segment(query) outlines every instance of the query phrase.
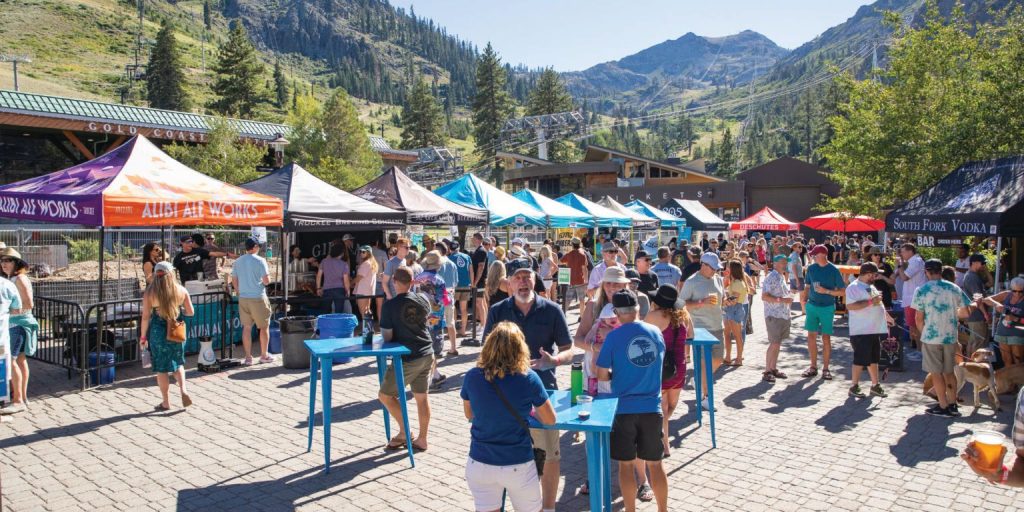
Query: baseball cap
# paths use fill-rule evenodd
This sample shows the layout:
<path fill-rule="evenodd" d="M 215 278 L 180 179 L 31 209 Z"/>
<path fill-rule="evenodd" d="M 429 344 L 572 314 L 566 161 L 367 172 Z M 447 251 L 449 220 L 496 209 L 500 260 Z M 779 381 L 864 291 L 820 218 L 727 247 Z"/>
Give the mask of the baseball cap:
<path fill-rule="evenodd" d="M 627 269 L 625 272 L 625 277 L 631 281 L 640 282 L 640 275 L 636 270 L 632 269 Z"/>
<path fill-rule="evenodd" d="M 828 249 L 823 245 L 817 245 L 809 252 L 809 256 L 814 256 L 820 254 L 828 254 Z"/>
<path fill-rule="evenodd" d="M 179 242 L 184 243 L 193 241 L 193 239 L 191 235 L 184 235 L 179 238 Z"/>
<path fill-rule="evenodd" d="M 642 250 L 637 252 L 635 256 L 635 260 L 644 259 L 650 259 L 650 256 L 646 251 Z"/>
<path fill-rule="evenodd" d="M 513 245 L 509 251 L 512 255 L 518 258 L 526 256 L 525 250 L 521 246 Z"/>
<path fill-rule="evenodd" d="M 524 258 L 519 258 L 509 261 L 506 265 L 506 270 L 508 275 L 511 276 L 522 270 L 533 272 L 532 265 L 531 267 L 530 261 Z"/>
<path fill-rule="evenodd" d="M 453 251 L 458 251 L 460 246 L 458 242 L 453 240 L 447 244 L 449 248 Z"/>
<path fill-rule="evenodd" d="M 701 259 L 701 264 L 705 264 L 716 270 L 720 270 L 722 268 L 720 260 L 717 254 L 713 252 L 707 252 L 702 254 Z"/>
<path fill-rule="evenodd" d="M 618 245 L 613 242 L 605 242 L 602 246 L 602 252 L 617 252 L 619 248 Z"/>
<path fill-rule="evenodd" d="M 930 273 L 937 274 L 941 273 L 943 266 L 941 260 L 932 258 L 926 261 L 924 267 L 926 271 Z"/>
<path fill-rule="evenodd" d="M 511 241 L 511 245 L 525 246 L 526 242 L 523 238 L 517 237 Z"/>
<path fill-rule="evenodd" d="M 173 273 L 174 269 L 171 263 L 167 261 L 162 261 L 157 263 L 154 267 L 154 272 L 163 272 L 169 274 Z"/>
<path fill-rule="evenodd" d="M 349 240 L 353 240 L 356 238 L 351 234 L 346 233 L 346 234 L 343 235 L 342 240 L 345 241 Z"/>
<path fill-rule="evenodd" d="M 874 263 L 870 262 L 865 262 L 860 267 L 859 273 L 863 275 L 869 273 L 879 273 L 878 267 Z"/>
<path fill-rule="evenodd" d="M 661 285 L 651 297 L 651 302 L 652 302 L 662 308 L 669 309 L 677 307 L 678 295 L 677 289 L 673 285 L 664 284 L 666 285 Z"/>
<path fill-rule="evenodd" d="M 249 250 L 260 246 L 260 242 L 256 239 L 252 237 L 250 237 L 245 240 L 244 244 L 246 249 Z"/>
<path fill-rule="evenodd" d="M 369 245 L 361 245 L 359 249 L 360 252 L 365 252 L 369 253 L 373 251 Z"/>
<path fill-rule="evenodd" d="M 619 267 L 607 267 L 602 279 L 602 283 L 620 283 L 627 284 L 631 281 L 626 276 L 625 271 Z"/>
<path fill-rule="evenodd" d="M 787 256 L 780 254 L 773 256 L 773 262 L 785 261 L 789 261 L 788 260 Z"/>
<path fill-rule="evenodd" d="M 425 270 L 436 270 L 440 267 L 441 263 L 441 258 L 440 253 L 435 250 L 429 252 L 423 256 L 422 265 Z"/>
<path fill-rule="evenodd" d="M 616 308 L 629 308 L 636 307 L 638 303 L 636 295 L 631 291 L 627 289 L 623 289 L 613 294 L 612 301 L 612 305 Z"/>
<path fill-rule="evenodd" d="M 581 239 L 578 237 L 574 237 L 570 240 L 570 244 L 573 245 L 581 245 Z"/>
<path fill-rule="evenodd" d="M 982 254 L 975 253 L 969 257 L 969 263 L 972 263 L 979 262 L 983 264 L 987 264 L 987 258 Z"/>

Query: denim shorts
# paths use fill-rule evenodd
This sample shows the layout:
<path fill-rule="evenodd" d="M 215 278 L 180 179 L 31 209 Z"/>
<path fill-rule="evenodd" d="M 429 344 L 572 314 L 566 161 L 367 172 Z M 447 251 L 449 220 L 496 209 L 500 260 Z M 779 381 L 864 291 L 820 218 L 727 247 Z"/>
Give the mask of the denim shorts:
<path fill-rule="evenodd" d="M 9 329 L 11 357 L 15 358 L 24 352 L 24 347 L 27 337 L 26 328 L 19 326 L 11 326 Z"/>
<path fill-rule="evenodd" d="M 737 304 L 730 306 L 726 306 L 723 311 L 725 320 L 730 320 L 739 324 L 744 324 L 746 320 L 746 312 L 747 304 Z"/>

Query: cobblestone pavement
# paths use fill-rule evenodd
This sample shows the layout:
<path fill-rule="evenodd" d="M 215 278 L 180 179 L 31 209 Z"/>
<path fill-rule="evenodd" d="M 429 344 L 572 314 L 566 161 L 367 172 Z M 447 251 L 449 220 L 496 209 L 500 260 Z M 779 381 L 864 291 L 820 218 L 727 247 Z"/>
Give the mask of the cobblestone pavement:
<path fill-rule="evenodd" d="M 411 470 L 406 455 L 385 453 L 375 365 L 365 358 L 334 368 L 332 473 L 323 475 L 322 429 L 317 426 L 312 453 L 305 453 L 308 372 L 268 364 L 214 374 L 188 373 L 190 392 L 196 404 L 187 411 L 151 412 L 160 399 L 153 379 L 140 369 L 119 369 L 117 384 L 80 393 L 62 370 L 33 362 L 30 410 L 0 425 L 0 480 L 3 511 L 62 510 L 375 510 L 472 510 L 472 501 L 463 477 L 470 436 L 458 395 L 462 376 L 474 363 L 478 349 L 462 348 L 461 355 L 443 360 L 442 371 L 450 377 L 442 392 L 431 395 L 432 417 L 428 451 L 416 456 L 417 467 Z M 920 363 L 912 363 L 905 373 L 890 373 L 885 384 L 891 395 L 885 399 L 850 399 L 846 392 L 851 351 L 845 335 L 836 336 L 832 381 L 800 379 L 807 355 L 804 333 L 795 322 L 795 339 L 785 343 L 779 367 L 791 376 L 772 385 L 760 381 L 766 344 L 759 300 L 754 311 L 756 333 L 749 338 L 743 367 L 720 372 L 716 387 L 719 448 L 712 450 L 708 427 L 696 428 L 692 386 L 684 390 L 681 406 L 671 421 L 673 450 L 666 462 L 670 485 L 670 510 L 1020 510 L 1024 494 L 994 487 L 974 476 L 958 457 L 972 429 L 989 428 L 1010 432 L 1012 396 L 1001 396 L 1004 412 L 995 415 L 988 407 L 953 421 L 922 414 L 929 402 L 920 394 Z M 587 510 L 588 501 L 576 491 L 585 477 L 584 449 L 565 433 L 559 511 Z M 622 508 L 616 473 L 612 476 L 617 510 Z M 561 368 L 558 379 L 568 385 L 568 368 Z M 643 504 L 639 510 L 655 510 L 654 504 Z M 175 390 L 171 402 L 180 404 Z"/>

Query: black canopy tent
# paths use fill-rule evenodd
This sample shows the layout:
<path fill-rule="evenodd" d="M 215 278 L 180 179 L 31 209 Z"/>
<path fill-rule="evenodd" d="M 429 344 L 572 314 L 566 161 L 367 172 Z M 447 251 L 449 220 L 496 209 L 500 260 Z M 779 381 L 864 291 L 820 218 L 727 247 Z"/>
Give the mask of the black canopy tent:
<path fill-rule="evenodd" d="M 997 237 L 997 251 L 1001 253 L 1003 237 L 1024 237 L 1024 155 L 1003 158 L 966 163 L 943 178 L 933 186 L 887 215 L 885 220 L 887 232 L 907 233 L 953 237 L 974 236 L 981 237 Z M 999 285 L 999 262 L 997 258 L 996 275 L 996 289 Z"/>
<path fill-rule="evenodd" d="M 669 200 L 661 206 L 662 210 L 678 217 L 684 218 L 687 222 L 687 226 L 692 227 L 696 231 L 707 231 L 711 232 L 720 231 L 727 231 L 729 228 L 729 223 L 715 215 L 698 201 L 694 200 L 674 199 Z"/>
<path fill-rule="evenodd" d="M 397 167 L 392 167 L 375 179 L 351 193 L 368 201 L 405 213 L 406 223 L 414 225 L 469 225 L 476 226 L 489 224 L 489 214 L 487 210 L 472 208 L 455 203 L 432 192 L 411 179 Z"/>

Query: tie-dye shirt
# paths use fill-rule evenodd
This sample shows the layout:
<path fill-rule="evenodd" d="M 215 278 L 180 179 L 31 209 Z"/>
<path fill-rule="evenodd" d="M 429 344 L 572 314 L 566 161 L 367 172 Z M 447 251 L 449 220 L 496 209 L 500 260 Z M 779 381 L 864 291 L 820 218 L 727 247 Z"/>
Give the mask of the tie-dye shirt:
<path fill-rule="evenodd" d="M 921 329 L 921 343 L 951 345 L 957 341 L 958 329 L 957 309 L 968 306 L 971 301 L 963 291 L 953 283 L 942 280 L 931 280 L 918 288 L 913 298 L 911 307 L 924 313 L 924 325 Z"/>

